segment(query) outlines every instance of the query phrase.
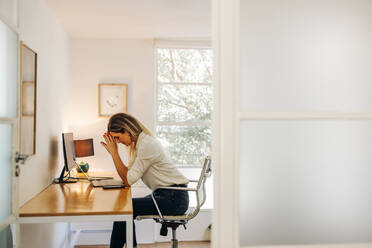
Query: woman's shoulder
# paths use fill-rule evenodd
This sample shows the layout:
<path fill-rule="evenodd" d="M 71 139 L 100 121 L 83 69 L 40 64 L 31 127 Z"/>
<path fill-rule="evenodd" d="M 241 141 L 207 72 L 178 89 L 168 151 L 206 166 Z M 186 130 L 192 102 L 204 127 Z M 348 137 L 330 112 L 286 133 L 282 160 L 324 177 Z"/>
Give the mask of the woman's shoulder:
<path fill-rule="evenodd" d="M 144 146 L 142 145 L 155 144 L 160 144 L 156 137 L 154 137 L 150 135 L 143 133 L 141 133 L 141 141 L 139 145 L 140 145 Z"/>
<path fill-rule="evenodd" d="M 162 147 L 159 141 L 154 137 L 150 135 L 144 134 L 142 135 L 141 133 L 141 137 L 142 136 L 138 145 L 138 152 L 140 153 L 144 153 L 146 154 L 156 152 L 160 152 L 162 151 Z"/>

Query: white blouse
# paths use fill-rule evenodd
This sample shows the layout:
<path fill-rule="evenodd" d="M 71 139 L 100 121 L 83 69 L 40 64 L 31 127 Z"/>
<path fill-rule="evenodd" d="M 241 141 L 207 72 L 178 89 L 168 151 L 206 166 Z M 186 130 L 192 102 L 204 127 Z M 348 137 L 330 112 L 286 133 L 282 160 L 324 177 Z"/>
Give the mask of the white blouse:
<path fill-rule="evenodd" d="M 139 136 L 137 142 L 136 146 L 137 150 L 137 156 L 132 166 L 128 171 L 127 176 L 128 183 L 131 185 L 138 181 L 141 178 L 144 183 L 153 191 L 159 187 L 165 186 L 169 186 L 175 184 L 186 184 L 190 181 L 181 174 L 177 168 L 171 163 L 169 159 L 166 155 L 159 141 L 155 138 L 142 132 Z"/>

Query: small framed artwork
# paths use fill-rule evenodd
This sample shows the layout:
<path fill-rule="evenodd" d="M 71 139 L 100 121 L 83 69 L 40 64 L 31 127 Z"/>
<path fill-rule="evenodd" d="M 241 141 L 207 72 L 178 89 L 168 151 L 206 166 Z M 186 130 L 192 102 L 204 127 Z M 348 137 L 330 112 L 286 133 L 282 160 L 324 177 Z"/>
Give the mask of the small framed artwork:
<path fill-rule="evenodd" d="M 128 84 L 118 84 L 102 83 L 98 84 L 98 105 L 99 117 L 108 117 L 116 113 L 122 112 L 127 113 L 128 91 Z"/>

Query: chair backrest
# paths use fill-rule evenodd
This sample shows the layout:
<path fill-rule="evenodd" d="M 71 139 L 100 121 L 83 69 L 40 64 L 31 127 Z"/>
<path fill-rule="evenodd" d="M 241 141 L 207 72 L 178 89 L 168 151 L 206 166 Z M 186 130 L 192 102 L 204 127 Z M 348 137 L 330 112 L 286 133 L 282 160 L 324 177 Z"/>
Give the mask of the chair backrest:
<path fill-rule="evenodd" d="M 205 186 L 206 180 L 211 174 L 212 173 L 211 168 L 211 157 L 207 156 L 204 160 L 203 166 L 200 175 L 196 188 L 196 198 L 197 204 L 195 209 L 188 215 L 188 219 L 190 219 L 196 216 L 205 202 L 206 198 Z"/>

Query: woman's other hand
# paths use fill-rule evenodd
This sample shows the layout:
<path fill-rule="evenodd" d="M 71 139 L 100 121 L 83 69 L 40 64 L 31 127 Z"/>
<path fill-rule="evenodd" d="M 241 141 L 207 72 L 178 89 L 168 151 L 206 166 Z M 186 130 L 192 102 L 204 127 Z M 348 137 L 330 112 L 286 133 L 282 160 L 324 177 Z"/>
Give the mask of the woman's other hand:
<path fill-rule="evenodd" d="M 113 156 L 113 155 L 118 154 L 118 150 L 117 143 L 113 137 L 108 133 L 104 133 L 103 136 L 104 140 L 105 138 L 106 143 L 104 142 L 100 142 L 103 147 Z"/>

